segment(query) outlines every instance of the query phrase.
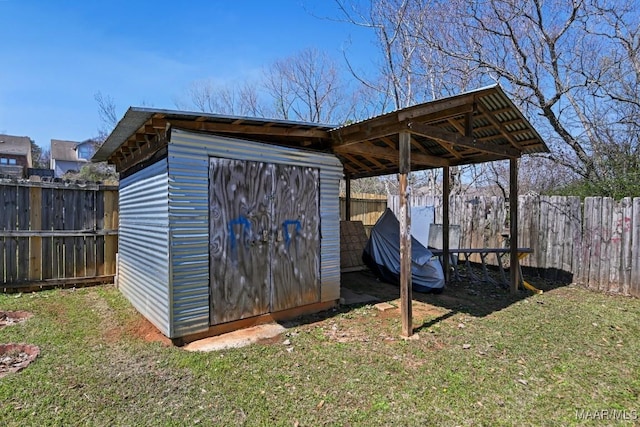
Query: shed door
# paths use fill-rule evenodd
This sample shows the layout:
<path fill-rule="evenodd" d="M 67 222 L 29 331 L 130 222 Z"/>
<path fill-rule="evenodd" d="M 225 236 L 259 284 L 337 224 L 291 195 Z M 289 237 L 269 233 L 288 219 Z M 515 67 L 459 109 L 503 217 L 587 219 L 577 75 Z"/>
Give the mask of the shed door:
<path fill-rule="evenodd" d="M 320 301 L 319 262 L 320 239 L 319 234 L 318 169 L 215 158 L 210 159 L 210 265 L 211 321 L 212 325 L 312 303 Z"/>
<path fill-rule="evenodd" d="M 271 197 L 273 186 L 273 169 L 270 165 L 262 163 L 215 158 L 211 158 L 209 191 L 210 209 L 210 283 L 211 325 L 267 313 L 270 305 L 270 266 L 269 257 L 270 247 L 268 235 L 270 228 Z"/>
<path fill-rule="evenodd" d="M 274 206 L 272 227 L 277 227 L 276 238 L 272 262 L 272 311 L 278 311 L 320 301 L 319 266 L 319 252 L 320 248 L 318 194 L 318 169 L 275 164 Z"/>

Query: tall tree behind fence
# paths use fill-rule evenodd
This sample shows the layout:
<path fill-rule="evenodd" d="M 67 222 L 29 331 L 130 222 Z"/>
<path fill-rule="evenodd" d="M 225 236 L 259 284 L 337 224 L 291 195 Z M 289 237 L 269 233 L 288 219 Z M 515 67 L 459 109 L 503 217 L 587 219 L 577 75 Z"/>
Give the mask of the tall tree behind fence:
<path fill-rule="evenodd" d="M 111 282 L 115 273 L 115 261 L 117 249 L 118 207 L 117 187 L 92 184 L 33 182 L 17 181 L 2 179 L 0 185 L 0 277 L 4 291 L 63 285 Z"/>
<path fill-rule="evenodd" d="M 618 202 L 610 198 L 593 197 L 584 199 L 584 203 L 577 197 L 543 196 L 519 196 L 519 247 L 530 247 L 534 252 L 520 262 L 523 267 L 535 268 L 538 273 L 551 280 L 573 281 L 601 291 L 631 295 L 640 297 L 640 198 L 625 198 Z M 457 196 L 450 199 L 450 224 L 461 225 L 460 248 L 508 247 L 508 202 L 498 197 L 467 197 Z M 435 207 L 435 222 L 442 223 L 442 198 L 431 196 L 414 196 L 411 202 L 413 206 L 426 205 Z M 399 201 L 396 195 L 388 198 L 389 207 L 396 212 Z"/>

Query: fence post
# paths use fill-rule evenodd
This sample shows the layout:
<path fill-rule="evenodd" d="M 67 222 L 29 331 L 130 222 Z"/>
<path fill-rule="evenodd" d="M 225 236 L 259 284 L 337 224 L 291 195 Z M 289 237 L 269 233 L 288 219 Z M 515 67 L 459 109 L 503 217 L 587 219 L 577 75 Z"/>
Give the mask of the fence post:
<path fill-rule="evenodd" d="M 106 231 L 117 230 L 118 226 L 118 200 L 114 191 L 103 191 L 104 203 L 104 230 Z M 105 275 L 110 275 L 115 274 L 115 264 L 117 248 L 117 236 L 112 234 L 105 235 L 104 272 Z"/>
<path fill-rule="evenodd" d="M 42 254 L 42 237 L 38 236 L 33 236 L 30 238 L 29 259 L 29 279 L 34 281 L 41 280 L 42 266 L 43 259 Z M 37 231 L 42 230 L 42 189 L 39 187 L 32 187 L 29 189 L 30 193 L 30 230 Z"/>

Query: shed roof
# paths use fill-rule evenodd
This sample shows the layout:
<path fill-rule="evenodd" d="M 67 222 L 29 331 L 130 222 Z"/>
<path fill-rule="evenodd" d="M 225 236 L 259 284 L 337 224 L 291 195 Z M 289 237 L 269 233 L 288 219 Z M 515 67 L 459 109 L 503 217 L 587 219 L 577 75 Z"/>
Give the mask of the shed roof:
<path fill-rule="evenodd" d="M 187 130 L 203 132 L 282 145 L 329 151 L 331 141 L 328 131 L 336 126 L 303 122 L 212 114 L 209 113 L 130 107 L 104 143 L 93 156 L 92 161 L 109 161 L 116 164 L 118 170 L 123 170 L 134 164 L 147 158 L 152 151 L 162 148 L 166 143 L 166 132 L 173 127 Z"/>
<path fill-rule="evenodd" d="M 166 133 L 171 127 L 254 140 L 281 145 L 300 147 L 336 153 L 343 163 L 346 176 L 353 178 L 390 174 L 398 171 L 399 155 L 398 151 L 399 135 L 407 131 L 411 137 L 411 169 L 416 170 L 476 163 L 520 157 L 524 154 L 549 151 L 541 137 L 498 85 L 495 85 L 402 109 L 341 127 L 312 123 L 221 115 L 204 113 L 131 107 L 93 158 L 94 162 L 108 160 L 116 165 L 119 170 L 124 170 L 147 159 L 168 143 Z"/>

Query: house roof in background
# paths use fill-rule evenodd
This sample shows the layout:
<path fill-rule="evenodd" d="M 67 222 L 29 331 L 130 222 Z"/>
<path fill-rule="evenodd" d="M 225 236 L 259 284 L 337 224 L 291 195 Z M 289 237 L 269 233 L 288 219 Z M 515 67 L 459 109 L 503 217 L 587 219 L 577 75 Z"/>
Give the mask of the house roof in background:
<path fill-rule="evenodd" d="M 50 154 L 51 158 L 56 160 L 71 161 L 78 161 L 77 151 L 76 147 L 81 143 L 72 141 L 51 139 L 51 143 Z"/>
<path fill-rule="evenodd" d="M 10 135 L 0 134 L 0 153 L 16 155 L 23 155 L 31 158 L 31 141 L 29 137 L 25 136 L 14 136 Z"/>

